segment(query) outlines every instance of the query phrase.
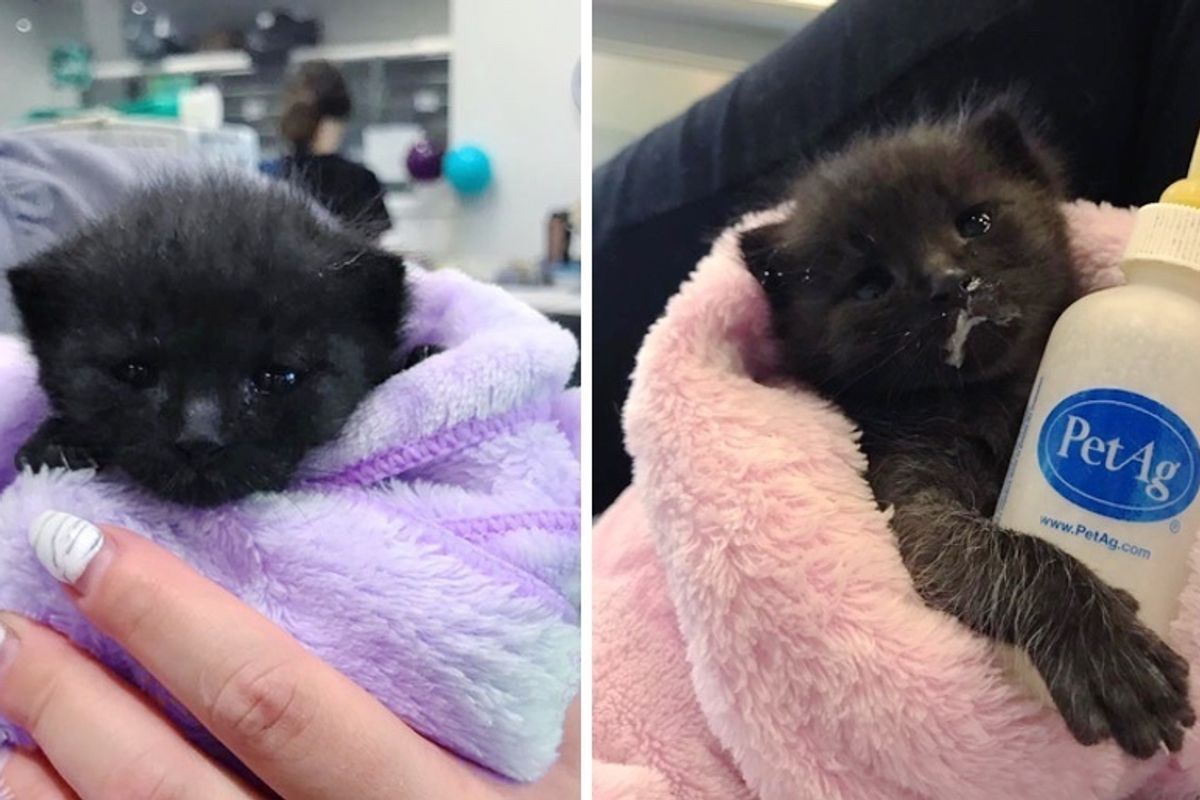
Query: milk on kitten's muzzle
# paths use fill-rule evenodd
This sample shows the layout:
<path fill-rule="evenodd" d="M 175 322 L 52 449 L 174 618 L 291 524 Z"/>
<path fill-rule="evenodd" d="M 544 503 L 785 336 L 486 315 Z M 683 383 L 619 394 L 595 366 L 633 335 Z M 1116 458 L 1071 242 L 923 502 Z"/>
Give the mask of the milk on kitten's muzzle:
<path fill-rule="evenodd" d="M 978 277 L 968 277 L 961 287 L 961 300 L 943 348 L 945 353 L 944 363 L 955 369 L 963 369 L 968 339 L 973 338 L 973 332 L 979 325 L 988 324 L 1001 328 L 1009 327 L 1021 317 L 1020 309 L 1015 305 L 1003 303 L 998 295 L 998 284 L 985 281 Z M 977 333 L 974 337 L 973 347 L 982 363 L 993 362 L 1001 357 L 1008 348 L 1008 342 L 1003 338 L 992 335 L 979 342 Z"/>

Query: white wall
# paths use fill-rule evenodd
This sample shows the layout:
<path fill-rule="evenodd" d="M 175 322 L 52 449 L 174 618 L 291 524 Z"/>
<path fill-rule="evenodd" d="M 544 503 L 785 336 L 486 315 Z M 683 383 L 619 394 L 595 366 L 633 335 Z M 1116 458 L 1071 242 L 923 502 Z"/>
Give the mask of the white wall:
<path fill-rule="evenodd" d="M 594 3 L 593 35 L 599 48 L 610 41 L 656 48 L 666 51 L 720 59 L 747 64 L 753 62 L 782 43 L 814 16 L 813 12 L 798 7 L 789 13 L 790 25 L 768 28 L 737 20 L 703 14 L 703 8 L 693 8 L 681 2 L 619 2 L 607 0 Z"/>
<path fill-rule="evenodd" d="M 65 39 L 79 37 L 82 29 L 81 9 L 78 1 L 59 0 L 53 4 L 31 0 L 0 0 L 0 128 L 20 125 L 27 111 L 37 107 L 73 105 L 78 102 L 78 92 L 71 90 L 54 88 L 51 77 L 49 60 L 51 49 Z M 27 33 L 20 33 L 16 27 L 17 19 L 28 18 L 34 27 Z"/>
<path fill-rule="evenodd" d="M 602 51 L 599 42 L 593 56 L 593 165 L 602 164 L 635 139 L 685 110 L 695 101 L 717 90 L 740 71 L 740 66 L 705 65 L 701 67 L 623 52 L 611 53 Z"/>
<path fill-rule="evenodd" d="M 451 26 L 454 50 L 451 66 L 451 143 L 477 142 L 491 157 L 495 181 L 483 196 L 463 202 L 457 219 L 456 262 L 473 273 L 487 276 L 514 259 L 538 260 L 544 254 L 547 219 L 552 210 L 566 209 L 580 200 L 580 118 L 571 96 L 571 74 L 580 57 L 580 3 L 569 0 L 451 0 Z"/>
<path fill-rule="evenodd" d="M 817 15 L 817 9 L 801 3 L 769 3 L 741 0 L 594 0 L 593 45 L 593 165 L 601 164 L 637 138 L 688 108 L 692 103 L 713 92 L 752 63 L 774 50 Z"/>
<path fill-rule="evenodd" d="M 10 20 L 0 20 L 6 24 L 0 24 L 0 126 L 9 127 L 18 124 L 25 113 L 34 107 L 51 104 L 55 96 L 48 73 L 48 53 L 39 37 L 18 33 Z"/>

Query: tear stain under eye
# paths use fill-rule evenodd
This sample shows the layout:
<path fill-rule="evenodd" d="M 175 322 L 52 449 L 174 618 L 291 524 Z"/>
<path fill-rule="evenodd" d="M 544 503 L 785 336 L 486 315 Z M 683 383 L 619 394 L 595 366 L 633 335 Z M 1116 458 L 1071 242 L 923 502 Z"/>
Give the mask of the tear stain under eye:
<path fill-rule="evenodd" d="M 1021 316 L 1019 308 L 1012 305 L 995 305 L 994 285 L 987 285 L 978 277 L 973 277 L 965 288 L 967 299 L 966 307 L 959 310 L 954 329 L 945 344 L 946 355 L 945 363 L 957 369 L 962 367 L 965 356 L 965 348 L 967 340 L 973 329 L 981 323 L 988 322 L 1002 327 L 1010 324 Z"/>

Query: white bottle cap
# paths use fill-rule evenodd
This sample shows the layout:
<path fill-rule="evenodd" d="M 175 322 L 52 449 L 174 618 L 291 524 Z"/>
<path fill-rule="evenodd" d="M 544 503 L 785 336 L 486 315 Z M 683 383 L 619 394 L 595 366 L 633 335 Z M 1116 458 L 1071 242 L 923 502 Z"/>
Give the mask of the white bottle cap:
<path fill-rule="evenodd" d="M 1175 203 L 1153 203 L 1138 209 L 1132 234 L 1123 258 L 1123 262 L 1155 262 L 1187 267 L 1200 271 L 1200 209 Z"/>
<path fill-rule="evenodd" d="M 1200 272 L 1200 137 L 1198 137 L 1187 176 L 1168 187 L 1164 192 L 1159 203 L 1146 205 L 1137 212 L 1134 229 L 1122 262 L 1161 263 L 1187 267 Z"/>

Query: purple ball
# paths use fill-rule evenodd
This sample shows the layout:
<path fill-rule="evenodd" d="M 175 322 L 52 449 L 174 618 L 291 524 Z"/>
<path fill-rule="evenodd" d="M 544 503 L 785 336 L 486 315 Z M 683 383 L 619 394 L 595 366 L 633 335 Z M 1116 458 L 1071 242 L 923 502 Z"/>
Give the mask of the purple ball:
<path fill-rule="evenodd" d="M 406 166 L 411 177 L 414 181 L 421 182 L 434 181 L 441 177 L 443 150 L 425 139 L 413 145 L 406 156 Z"/>

